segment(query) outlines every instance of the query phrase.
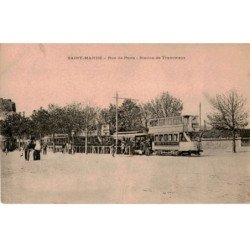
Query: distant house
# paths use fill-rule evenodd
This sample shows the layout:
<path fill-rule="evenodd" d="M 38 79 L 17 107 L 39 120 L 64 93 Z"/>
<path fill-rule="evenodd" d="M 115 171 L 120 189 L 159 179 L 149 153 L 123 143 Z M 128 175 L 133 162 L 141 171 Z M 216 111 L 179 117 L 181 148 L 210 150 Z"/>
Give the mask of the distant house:
<path fill-rule="evenodd" d="M 250 138 L 250 129 L 243 129 L 239 130 L 240 137 L 245 138 Z"/>
<path fill-rule="evenodd" d="M 217 138 L 215 139 L 222 138 L 232 138 L 232 132 L 229 130 L 225 130 L 209 129 L 211 130 L 207 130 L 203 132 L 202 138 Z"/>
<path fill-rule="evenodd" d="M 241 145 L 244 146 L 250 146 L 250 129 L 241 129 L 239 132 L 241 139 Z"/>
<path fill-rule="evenodd" d="M 230 149 L 232 146 L 232 142 L 233 138 L 232 133 L 230 130 L 220 130 L 213 129 L 205 131 L 204 131 L 202 135 L 202 144 L 204 149 Z M 250 129 L 241 129 L 237 131 L 236 144 L 236 146 L 238 149 L 245 146 L 250 146 Z"/>
<path fill-rule="evenodd" d="M 0 98 L 0 120 L 1 120 L 5 119 L 6 115 L 13 113 L 17 112 L 16 111 L 16 104 L 10 99 L 8 99 Z"/>

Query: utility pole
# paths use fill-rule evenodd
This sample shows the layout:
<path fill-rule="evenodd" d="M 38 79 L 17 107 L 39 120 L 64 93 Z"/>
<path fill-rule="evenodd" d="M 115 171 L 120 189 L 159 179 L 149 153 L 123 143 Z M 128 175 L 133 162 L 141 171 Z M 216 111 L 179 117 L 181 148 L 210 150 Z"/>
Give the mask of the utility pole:
<path fill-rule="evenodd" d="M 85 133 L 85 153 L 87 156 L 88 152 L 88 114 L 86 111 L 85 124 L 86 122 Z"/>
<path fill-rule="evenodd" d="M 117 153 L 118 139 L 118 100 L 119 96 L 118 98 L 118 92 L 116 92 L 116 151 Z"/>
<path fill-rule="evenodd" d="M 116 152 L 117 154 L 118 140 L 118 100 L 120 99 L 125 100 L 130 99 L 128 100 L 138 101 L 138 99 L 127 98 L 121 97 L 118 96 L 118 92 L 116 90 L 116 93 L 115 97 L 112 97 L 116 99 Z"/>
<path fill-rule="evenodd" d="M 200 127 L 200 131 L 201 129 L 201 102 L 199 105 L 199 117 Z"/>

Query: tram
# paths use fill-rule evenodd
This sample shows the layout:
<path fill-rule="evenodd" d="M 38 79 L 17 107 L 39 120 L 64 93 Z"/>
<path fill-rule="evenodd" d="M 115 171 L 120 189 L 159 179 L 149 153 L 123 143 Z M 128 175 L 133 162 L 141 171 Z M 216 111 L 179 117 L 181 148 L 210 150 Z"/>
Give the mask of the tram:
<path fill-rule="evenodd" d="M 200 136 L 200 129 L 198 116 L 190 115 L 185 115 L 183 116 L 178 116 L 154 119 L 150 119 L 147 132 L 137 131 L 118 132 L 117 139 L 118 137 L 118 148 L 120 148 L 122 144 L 130 147 L 131 151 L 131 154 L 143 154 L 150 155 L 148 154 L 165 155 L 189 155 L 193 154 L 198 155 L 202 152 Z M 49 136 L 42 139 L 51 147 L 54 141 L 56 148 L 60 149 L 64 146 L 62 145 L 73 140 L 74 146 L 85 146 L 85 135 L 78 135 L 71 138 L 66 134 L 58 134 L 53 138 Z M 104 136 L 98 136 L 96 131 L 88 136 L 88 146 L 111 146 L 116 141 L 116 134 Z"/>
<path fill-rule="evenodd" d="M 48 146 L 52 146 L 54 142 L 54 144 L 56 148 L 61 148 L 67 143 L 72 143 L 74 140 L 74 145 L 77 146 L 85 146 L 85 136 L 82 135 L 74 136 L 74 138 L 73 138 L 67 134 L 56 134 L 55 133 L 54 138 L 51 136 L 46 136 L 42 139 L 43 141 L 44 144 L 45 142 Z M 88 135 L 88 144 L 93 145 L 99 145 L 100 143 L 100 138 L 94 135 L 90 135 L 89 137 Z"/>
<path fill-rule="evenodd" d="M 202 152 L 200 140 L 199 135 L 200 126 L 199 125 L 198 116 L 188 115 L 180 116 L 154 119 L 149 120 L 149 134 L 153 135 L 152 150 L 155 153 L 159 155 L 189 155 L 193 154 L 200 155 L 200 152 Z"/>

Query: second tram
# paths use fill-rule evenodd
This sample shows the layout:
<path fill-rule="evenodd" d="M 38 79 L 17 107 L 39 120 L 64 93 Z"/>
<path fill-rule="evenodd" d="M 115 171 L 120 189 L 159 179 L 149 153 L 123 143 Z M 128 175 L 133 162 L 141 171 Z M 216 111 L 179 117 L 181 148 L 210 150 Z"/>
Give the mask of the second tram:
<path fill-rule="evenodd" d="M 200 140 L 199 135 L 199 130 L 200 128 L 198 120 L 198 116 L 187 115 L 183 116 L 179 116 L 163 118 L 155 119 L 151 119 L 149 123 L 149 134 L 152 134 L 154 138 L 152 144 L 152 150 L 157 154 L 162 155 L 166 154 L 175 155 L 189 155 L 193 154 L 200 155 L 200 152 L 202 152 Z"/>

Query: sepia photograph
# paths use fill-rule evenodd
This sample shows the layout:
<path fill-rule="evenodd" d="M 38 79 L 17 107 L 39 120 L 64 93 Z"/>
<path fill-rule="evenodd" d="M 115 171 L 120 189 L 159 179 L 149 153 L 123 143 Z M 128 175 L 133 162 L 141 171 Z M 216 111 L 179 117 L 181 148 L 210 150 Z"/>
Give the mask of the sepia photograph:
<path fill-rule="evenodd" d="M 9 204 L 243 204 L 250 203 L 250 61 L 250 44 L 244 44 L 114 44 L 7 44 L 1 43 L 0 48 L 0 76 L 1 202 Z"/>

